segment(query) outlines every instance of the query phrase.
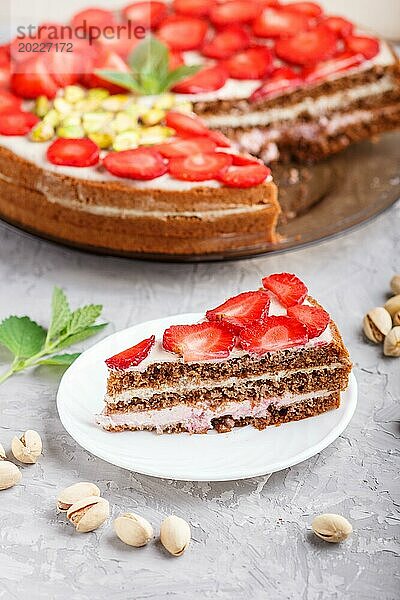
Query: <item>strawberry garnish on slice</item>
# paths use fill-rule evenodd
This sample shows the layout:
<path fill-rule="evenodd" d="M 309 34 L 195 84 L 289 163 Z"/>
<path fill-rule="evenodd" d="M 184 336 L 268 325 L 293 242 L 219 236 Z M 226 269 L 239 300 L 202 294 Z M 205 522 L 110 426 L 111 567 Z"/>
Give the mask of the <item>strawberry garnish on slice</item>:
<path fill-rule="evenodd" d="M 126 92 L 126 89 L 109 82 L 103 79 L 94 72 L 97 70 L 104 70 L 115 71 L 123 73 L 132 73 L 126 62 L 115 52 L 104 50 L 96 56 L 93 68 L 93 72 L 87 73 L 83 76 L 83 84 L 87 87 L 91 88 L 102 87 L 114 94 L 122 92 Z"/>
<path fill-rule="evenodd" d="M 232 145 L 230 140 L 221 132 L 217 130 L 209 130 L 207 135 L 210 139 L 216 143 L 218 147 L 223 148 L 228 148 Z"/>
<path fill-rule="evenodd" d="M 113 12 L 107 10 L 96 8 L 90 8 L 79 12 L 74 15 L 71 22 L 73 28 L 76 30 L 77 27 L 81 27 L 86 25 L 87 28 L 91 27 L 97 27 L 101 30 L 108 26 L 112 26 L 116 24 L 116 20 Z"/>
<path fill-rule="evenodd" d="M 232 166 L 219 173 L 218 180 L 228 187 L 247 188 L 262 184 L 271 173 L 270 169 L 263 164 L 259 163 L 260 164 L 252 164 L 241 166 Z"/>
<path fill-rule="evenodd" d="M 121 58 L 125 60 L 140 41 L 140 40 L 127 30 L 121 29 L 117 36 L 109 37 L 103 34 L 95 41 L 96 49 L 102 53 L 107 52 L 117 53 Z"/>
<path fill-rule="evenodd" d="M 264 287 L 274 293 L 284 307 L 290 307 L 302 303 L 306 298 L 308 291 L 304 283 L 296 276 L 292 274 L 284 272 L 270 275 L 262 279 L 262 283 Z"/>
<path fill-rule="evenodd" d="M 188 181 L 205 181 L 218 178 L 221 172 L 231 165 L 232 159 L 229 154 L 217 153 L 200 153 L 180 158 L 170 158 L 169 169 L 170 175 L 177 179 Z"/>
<path fill-rule="evenodd" d="M 268 47 L 264 46 L 256 46 L 240 52 L 223 62 L 223 63 L 229 74 L 229 76 L 235 79 L 261 79 L 267 76 L 272 69 L 272 55 Z"/>
<path fill-rule="evenodd" d="M 318 18 L 322 16 L 323 12 L 322 8 L 317 3 L 313 2 L 303 1 L 305 2 L 295 2 L 284 5 L 287 10 L 291 10 L 314 18 Z"/>
<path fill-rule="evenodd" d="M 380 47 L 379 42 L 376 38 L 369 37 L 363 36 L 355 36 L 351 35 L 347 36 L 345 41 L 347 49 L 351 52 L 361 54 L 366 60 L 370 60 L 376 56 L 379 52 Z"/>
<path fill-rule="evenodd" d="M 295 318 L 302 323 L 306 327 L 308 336 L 311 340 L 311 338 L 319 337 L 327 327 L 330 321 L 330 316 L 325 310 L 320 307 L 305 305 L 296 305 L 298 306 L 288 307 L 287 312 L 288 316 Z"/>
<path fill-rule="evenodd" d="M 11 93 L 6 90 L 0 90 L 0 114 L 7 112 L 20 111 L 22 108 L 22 100 L 18 97 Z"/>
<path fill-rule="evenodd" d="M 202 44 L 207 33 L 208 25 L 206 21 L 198 18 L 173 15 L 165 19 L 158 30 L 157 37 L 168 46 L 171 50 L 186 51 L 198 49 Z"/>
<path fill-rule="evenodd" d="M 163 346 L 165 350 L 172 352 L 182 357 L 185 362 L 227 358 L 234 346 L 235 340 L 234 334 L 227 328 L 220 324 L 211 322 L 204 322 L 199 324 L 187 325 L 177 325 L 169 327 L 164 333 L 163 340 Z"/>
<path fill-rule="evenodd" d="M 143 2 L 137 2 L 130 4 L 123 9 L 122 14 L 125 19 L 137 25 L 141 25 L 147 29 L 156 27 L 166 18 L 168 9 L 166 4 L 164 2 L 154 1 L 145 1 Z"/>
<path fill-rule="evenodd" d="M 277 351 L 306 344 L 308 340 L 307 330 L 305 326 L 296 319 L 286 316 L 271 316 L 265 318 L 262 324 L 257 325 L 241 331 L 239 339 L 240 346 L 249 353 L 261 356 L 269 352 Z"/>
<path fill-rule="evenodd" d="M 47 151 L 47 158 L 52 164 L 66 166 L 80 167 L 82 168 L 96 165 L 99 160 L 99 148 L 93 141 L 87 138 L 79 138 L 73 139 L 63 138 L 59 138 L 50 145 Z"/>
<path fill-rule="evenodd" d="M 287 10 L 286 7 L 266 7 L 253 24 L 253 30 L 255 35 L 262 38 L 289 36 L 294 35 L 300 31 L 305 30 L 312 26 L 312 18 L 299 12 Z"/>
<path fill-rule="evenodd" d="M 181 53 L 176 51 L 170 51 L 169 54 L 169 60 L 168 65 L 169 71 L 172 71 L 185 64 L 184 61 L 183 57 Z"/>
<path fill-rule="evenodd" d="M 173 87 L 173 92 L 184 94 L 194 94 L 214 91 L 220 89 L 226 82 L 228 78 L 228 72 L 220 65 L 214 65 L 203 68 L 194 75 L 182 81 Z"/>
<path fill-rule="evenodd" d="M 293 89 L 300 86 L 303 82 L 302 78 L 299 74 L 289 67 L 279 67 L 274 70 L 262 84 L 262 85 L 253 92 L 250 97 L 250 102 L 258 102 L 263 100 L 280 94 L 289 89 Z"/>
<path fill-rule="evenodd" d="M 225 59 L 231 57 L 234 53 L 247 48 L 250 44 L 250 36 L 244 28 L 238 25 L 231 25 L 216 33 L 216 34 L 208 43 L 203 46 L 202 51 L 203 55 L 210 58 L 219 59 Z"/>
<path fill-rule="evenodd" d="M 270 296 L 264 291 L 261 290 L 257 291 L 245 292 L 231 298 L 219 306 L 206 312 L 207 319 L 211 321 L 221 321 L 235 328 L 239 329 L 250 326 L 257 323 L 261 323 L 265 317 L 267 317 L 270 304 Z"/>
<path fill-rule="evenodd" d="M 215 5 L 215 0 L 173 0 L 173 8 L 175 12 L 184 15 L 199 17 L 203 17 L 208 15 L 210 11 Z"/>
<path fill-rule="evenodd" d="M 42 95 L 48 98 L 54 98 L 59 88 L 59 86 L 47 69 L 45 60 L 41 57 L 31 59 L 23 63 L 23 66 L 19 67 L 17 72 L 13 73 L 11 77 L 11 89 L 15 94 L 24 98 L 32 99 Z"/>
<path fill-rule="evenodd" d="M 306 83 L 313 83 L 327 78 L 332 75 L 358 66 L 364 61 L 364 57 L 360 54 L 356 54 L 349 52 L 344 52 L 327 61 L 322 62 L 314 66 L 305 68 L 302 73 L 302 77 Z"/>
<path fill-rule="evenodd" d="M 7 136 L 21 136 L 26 135 L 39 120 L 37 116 L 32 113 L 23 111 L 16 109 L 12 109 L 7 112 L 2 112 L 0 115 L 0 134 Z"/>
<path fill-rule="evenodd" d="M 155 337 L 153 334 L 152 336 L 125 350 L 109 358 L 105 361 L 106 365 L 111 369 L 124 370 L 140 364 L 149 354 L 155 342 Z"/>
<path fill-rule="evenodd" d="M 217 5 L 210 11 L 210 19 L 213 24 L 218 27 L 241 23 L 248 23 L 254 20 L 260 12 L 261 8 L 257 3 L 247 0 L 231 0 Z"/>
<path fill-rule="evenodd" d="M 264 165 L 263 161 L 255 157 L 250 154 L 232 154 L 232 165 L 235 166 L 261 165 Z"/>
<path fill-rule="evenodd" d="M 104 158 L 103 163 L 104 167 L 111 173 L 116 176 L 132 179 L 143 180 L 151 180 L 165 174 L 168 169 L 166 164 L 161 154 L 152 148 L 141 147 L 136 149 L 117 152 L 111 152 Z"/>
<path fill-rule="evenodd" d="M 176 131 L 178 135 L 191 136 L 208 136 L 208 129 L 204 122 L 196 115 L 194 113 L 190 114 L 186 114 L 171 110 L 166 114 L 166 125 Z"/>
<path fill-rule="evenodd" d="M 322 21 L 323 25 L 324 25 L 330 29 L 339 36 L 344 38 L 351 35 L 354 27 L 352 23 L 346 19 L 342 17 L 338 16 L 328 16 Z"/>
<path fill-rule="evenodd" d="M 276 55 L 283 60 L 293 64 L 306 66 L 315 64 L 331 57 L 337 51 L 337 38 L 336 34 L 326 27 L 322 25 L 308 31 L 303 31 L 287 39 L 281 39 L 276 42 L 275 49 Z"/>
<path fill-rule="evenodd" d="M 152 147 L 167 158 L 179 158 L 199 153 L 211 153 L 215 151 L 217 147 L 216 143 L 207 137 L 193 137 L 195 138 L 178 139 L 175 141 L 154 146 Z"/>

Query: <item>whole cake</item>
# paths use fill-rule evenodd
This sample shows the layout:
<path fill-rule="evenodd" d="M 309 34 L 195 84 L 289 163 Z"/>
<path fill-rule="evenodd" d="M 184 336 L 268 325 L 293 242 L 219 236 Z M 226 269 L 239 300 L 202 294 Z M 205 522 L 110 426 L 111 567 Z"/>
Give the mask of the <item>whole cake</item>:
<path fill-rule="evenodd" d="M 220 432 L 230 431 L 235 426 L 252 425 L 259 429 L 313 416 L 340 406 L 340 392 L 346 389 L 351 366 L 349 356 L 336 325 L 325 310 L 310 296 L 304 283 L 293 274 L 281 273 L 264 277 L 262 289 L 243 293 L 206 312 L 203 319 L 193 324 L 172 325 L 164 331 L 162 339 L 156 339 L 149 330 L 149 337 L 105 360 L 109 370 L 104 410 L 97 422 L 105 429 L 111 431 L 134 430 L 153 430 L 158 433 L 173 432 L 204 433 L 213 428 Z"/>

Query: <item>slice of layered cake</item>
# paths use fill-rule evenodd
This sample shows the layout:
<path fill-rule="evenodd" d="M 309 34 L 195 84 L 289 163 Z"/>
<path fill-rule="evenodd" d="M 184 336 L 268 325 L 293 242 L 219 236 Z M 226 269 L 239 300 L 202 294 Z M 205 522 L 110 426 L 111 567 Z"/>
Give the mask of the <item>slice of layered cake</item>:
<path fill-rule="evenodd" d="M 106 360 L 109 371 L 104 409 L 97 422 L 105 429 L 111 431 L 134 430 L 153 430 L 158 433 L 173 432 L 204 433 L 213 428 L 220 432 L 230 431 L 235 426 L 252 425 L 259 429 L 317 415 L 340 406 L 340 392 L 346 389 L 351 368 L 349 356 L 336 325 L 325 310 L 309 295 L 306 286 L 294 275 L 283 273 L 264 277 L 262 289 L 241 293 L 206 313 L 202 319 L 192 324 L 172 325 L 164 331 L 162 338 L 158 340 L 149 330 L 149 337 Z"/>

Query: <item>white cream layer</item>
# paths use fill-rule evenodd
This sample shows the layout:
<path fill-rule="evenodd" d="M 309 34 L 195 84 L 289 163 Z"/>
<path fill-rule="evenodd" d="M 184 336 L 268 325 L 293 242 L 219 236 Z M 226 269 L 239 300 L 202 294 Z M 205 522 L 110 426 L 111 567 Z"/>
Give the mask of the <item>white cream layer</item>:
<path fill-rule="evenodd" d="M 268 407 L 272 404 L 277 407 L 289 406 L 313 398 L 322 398 L 331 395 L 332 391 L 312 392 L 300 395 L 287 394 L 278 398 L 266 398 L 256 405 L 249 400 L 238 402 L 229 402 L 214 410 L 206 406 L 197 406 L 179 405 L 158 410 L 125 413 L 123 412 L 106 415 L 102 414 L 97 417 L 97 423 L 103 427 L 127 426 L 142 429 L 155 429 L 159 434 L 167 428 L 181 423 L 190 433 L 202 432 L 212 428 L 211 420 L 225 416 L 230 416 L 235 419 L 250 417 L 262 418 L 268 415 Z"/>

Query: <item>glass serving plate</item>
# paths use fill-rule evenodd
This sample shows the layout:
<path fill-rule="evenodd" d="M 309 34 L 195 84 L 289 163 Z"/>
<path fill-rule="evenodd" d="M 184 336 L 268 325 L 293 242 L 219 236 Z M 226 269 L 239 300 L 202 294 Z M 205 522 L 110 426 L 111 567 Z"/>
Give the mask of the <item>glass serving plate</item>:
<path fill-rule="evenodd" d="M 381 213 L 400 199 L 400 132 L 385 135 L 375 142 L 365 142 L 354 145 L 339 154 L 313 166 L 288 165 L 275 167 L 273 171 L 280 190 L 280 200 L 285 212 L 290 217 L 281 219 L 278 229 L 280 239 L 278 243 L 251 244 L 251 240 L 244 238 L 240 244 L 240 236 L 234 235 L 235 246 L 241 245 L 239 249 L 226 251 L 222 253 L 187 255 L 173 255 L 125 252 L 97 247 L 77 245 L 66 240 L 51 238 L 36 230 L 28 232 L 52 241 L 94 253 L 160 261 L 181 262 L 232 260 L 251 257 L 268 253 L 282 253 L 308 245 L 317 243 L 350 230 L 362 224 Z M 290 218 L 299 199 L 304 212 L 294 218 Z M 10 223 L 19 228 L 18 224 Z"/>

